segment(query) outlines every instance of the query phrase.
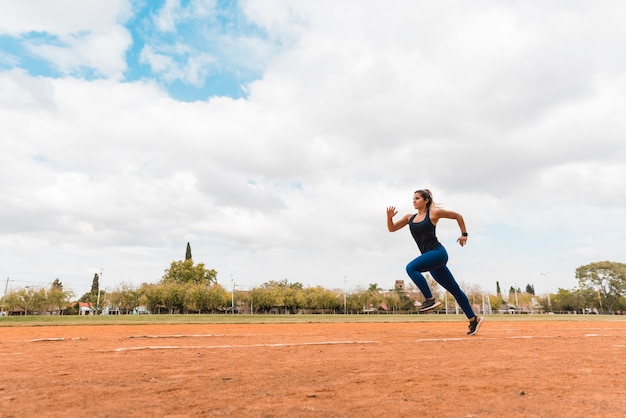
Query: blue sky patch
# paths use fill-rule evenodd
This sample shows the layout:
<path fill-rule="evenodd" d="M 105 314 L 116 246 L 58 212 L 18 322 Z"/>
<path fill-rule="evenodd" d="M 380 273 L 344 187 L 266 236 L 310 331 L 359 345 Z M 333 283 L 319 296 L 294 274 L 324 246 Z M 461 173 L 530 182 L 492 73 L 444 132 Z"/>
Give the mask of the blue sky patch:
<path fill-rule="evenodd" d="M 126 65 L 122 70 L 123 81 L 129 82 L 147 80 L 159 83 L 174 99 L 185 101 L 206 100 L 213 96 L 246 97 L 246 84 L 261 78 L 268 61 L 279 49 L 279 44 L 269 39 L 264 31 L 247 20 L 236 1 L 218 1 L 213 4 L 185 1 L 167 3 L 163 0 L 134 4 L 134 15 L 123 25 L 133 39 L 124 54 Z M 33 49 L 34 45 L 60 48 L 65 52 L 73 47 L 54 34 L 43 32 L 31 32 L 18 36 L 0 35 L 0 69 L 22 68 L 32 75 L 56 78 L 69 74 L 89 80 L 106 77 L 92 62 L 70 63 L 69 68 L 60 69 L 57 63 L 50 61 Z M 90 32 L 82 31 L 72 34 L 79 39 L 84 39 Z"/>

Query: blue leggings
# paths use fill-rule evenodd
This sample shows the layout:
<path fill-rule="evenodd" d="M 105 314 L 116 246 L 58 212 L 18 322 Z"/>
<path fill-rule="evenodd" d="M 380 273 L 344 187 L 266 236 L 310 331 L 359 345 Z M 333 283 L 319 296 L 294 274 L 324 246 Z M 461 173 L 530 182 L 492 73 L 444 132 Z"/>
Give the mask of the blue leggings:
<path fill-rule="evenodd" d="M 468 299 L 466 295 L 462 290 L 447 267 L 448 255 L 443 245 L 437 249 L 426 252 L 413 260 L 407 265 L 406 270 L 410 277 L 427 299 L 432 298 L 432 293 L 425 278 L 421 273 L 428 271 L 437 282 L 449 292 L 453 295 L 468 319 L 475 316 Z"/>

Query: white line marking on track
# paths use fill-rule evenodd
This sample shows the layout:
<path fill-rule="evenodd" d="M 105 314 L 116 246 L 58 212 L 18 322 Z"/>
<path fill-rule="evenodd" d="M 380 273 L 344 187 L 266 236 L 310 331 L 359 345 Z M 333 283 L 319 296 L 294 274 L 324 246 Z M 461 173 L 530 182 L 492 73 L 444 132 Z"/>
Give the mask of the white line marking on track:
<path fill-rule="evenodd" d="M 190 335 L 141 335 L 127 336 L 123 338 L 130 339 L 140 339 L 145 338 L 145 339 L 168 338 L 191 338 L 214 337 L 221 337 L 226 336 L 223 334 L 194 334 Z"/>
<path fill-rule="evenodd" d="M 436 342 L 459 341 L 486 340 L 498 340 L 501 338 L 490 337 L 467 336 L 469 337 L 443 338 L 431 338 L 419 339 L 415 342 Z M 556 338 L 553 336 L 510 336 L 504 337 L 501 339 L 523 339 Z"/>
<path fill-rule="evenodd" d="M 323 341 L 321 342 L 289 343 L 260 344 L 240 345 L 225 345 L 203 346 L 143 346 L 139 347 L 117 348 L 113 351 L 127 351 L 150 350 L 186 349 L 208 349 L 249 348 L 272 347 L 308 346 L 319 345 L 331 345 L 354 344 L 372 344 L 381 343 L 381 341 Z"/>
<path fill-rule="evenodd" d="M 122 337 L 125 339 L 140 339 L 144 338 L 147 339 L 170 338 L 200 338 L 223 337 L 239 337 L 258 336 L 262 336 L 266 337 L 275 334 L 191 334 L 187 335 L 181 334 L 175 334 L 171 335 L 134 335 Z"/>
<path fill-rule="evenodd" d="M 470 338 L 428 338 L 424 339 L 418 339 L 417 342 L 431 342 L 444 341 L 442 342 L 449 341 L 455 341 L 470 340 Z"/>
<path fill-rule="evenodd" d="M 66 339 L 61 337 L 59 338 L 43 338 L 30 340 L 30 342 L 34 342 L 51 341 L 63 341 Z"/>
<path fill-rule="evenodd" d="M 34 342 L 53 341 L 58 341 L 75 340 L 79 340 L 84 339 L 80 337 L 68 338 L 68 339 L 61 337 L 57 337 L 59 338 L 44 338 L 29 340 L 29 342 Z"/>

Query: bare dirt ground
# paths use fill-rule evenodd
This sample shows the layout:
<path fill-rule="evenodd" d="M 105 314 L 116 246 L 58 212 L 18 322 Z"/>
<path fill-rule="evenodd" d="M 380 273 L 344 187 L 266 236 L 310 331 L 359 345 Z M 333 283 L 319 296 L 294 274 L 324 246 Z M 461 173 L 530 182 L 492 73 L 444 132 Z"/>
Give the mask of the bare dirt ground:
<path fill-rule="evenodd" d="M 424 416 L 429 417 L 626 417 L 626 322 L 491 322 L 487 319 L 477 336 L 465 337 L 466 322 L 409 323 L 269 324 L 144 325 L 0 327 L 0 417 L 185 417 L 189 416 L 314 417 Z"/>

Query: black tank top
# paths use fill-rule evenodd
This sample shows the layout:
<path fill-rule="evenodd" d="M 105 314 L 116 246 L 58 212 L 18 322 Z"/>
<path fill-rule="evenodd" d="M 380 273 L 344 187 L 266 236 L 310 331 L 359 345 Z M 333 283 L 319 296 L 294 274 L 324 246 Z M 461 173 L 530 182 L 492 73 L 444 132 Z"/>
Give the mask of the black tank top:
<path fill-rule="evenodd" d="M 409 221 L 410 231 L 418 246 L 422 254 L 429 251 L 440 248 L 442 245 L 438 240 L 435 233 L 436 227 L 431 221 L 429 216 L 429 212 L 428 210 L 423 221 L 416 223 L 413 222 L 416 214 L 411 217 Z"/>

